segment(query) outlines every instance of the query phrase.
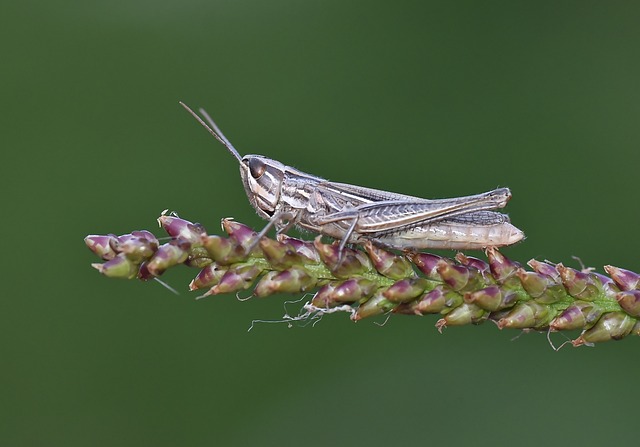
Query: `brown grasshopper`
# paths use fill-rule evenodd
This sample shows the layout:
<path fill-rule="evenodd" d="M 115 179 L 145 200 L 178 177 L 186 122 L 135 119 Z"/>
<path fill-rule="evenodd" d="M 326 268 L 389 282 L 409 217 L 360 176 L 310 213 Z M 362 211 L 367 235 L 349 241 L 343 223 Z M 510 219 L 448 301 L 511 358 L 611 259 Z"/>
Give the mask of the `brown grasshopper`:
<path fill-rule="evenodd" d="M 408 251 L 423 249 L 478 249 L 511 245 L 523 239 L 525 234 L 510 223 L 508 216 L 491 210 L 503 208 L 511 197 L 509 188 L 501 188 L 472 196 L 444 199 L 427 199 L 326 180 L 303 172 L 261 155 L 249 155 L 241 156 L 203 108 L 199 110 L 209 125 L 186 105 L 179 103 L 239 161 L 241 178 L 249 201 L 259 216 L 269 221 L 256 239 L 256 243 L 273 227 L 282 234 L 295 225 L 304 229 L 340 240 L 340 251 L 348 244 L 362 244 L 368 241 L 382 247 Z"/>

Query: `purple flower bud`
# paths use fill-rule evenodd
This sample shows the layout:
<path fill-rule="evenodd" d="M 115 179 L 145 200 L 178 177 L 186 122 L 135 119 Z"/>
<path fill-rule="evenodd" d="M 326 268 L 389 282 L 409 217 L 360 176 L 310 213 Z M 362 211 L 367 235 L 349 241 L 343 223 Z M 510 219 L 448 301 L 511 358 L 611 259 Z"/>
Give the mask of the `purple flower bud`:
<path fill-rule="evenodd" d="M 558 272 L 555 266 L 547 263 L 538 261 L 532 258 L 527 264 L 538 273 L 549 277 L 556 283 L 560 282 L 560 277 Z"/>
<path fill-rule="evenodd" d="M 550 307 L 531 301 L 519 303 L 504 317 L 498 320 L 497 324 L 500 329 L 507 328 L 540 328 L 548 325 L 551 317 Z"/>
<path fill-rule="evenodd" d="M 601 308 L 593 303 L 584 301 L 576 301 L 568 307 L 559 315 L 550 322 L 550 328 L 555 331 L 581 329 L 588 328 L 597 322 L 604 312 Z"/>
<path fill-rule="evenodd" d="M 503 292 L 498 285 L 492 285 L 481 290 L 467 293 L 464 296 L 464 301 L 468 303 L 472 303 L 488 311 L 495 311 L 511 307 L 514 305 L 517 300 L 517 294 L 512 291 L 507 291 Z"/>
<path fill-rule="evenodd" d="M 92 267 L 96 268 L 100 273 L 110 278 L 132 279 L 135 278 L 138 272 L 138 264 L 129 259 L 124 254 L 120 254 L 115 257 L 102 264 L 96 263 L 92 264 Z"/>
<path fill-rule="evenodd" d="M 332 293 L 332 300 L 338 303 L 352 303 L 371 296 L 379 286 L 376 282 L 365 278 L 352 278 L 336 285 Z"/>
<path fill-rule="evenodd" d="M 334 307 L 337 303 L 333 299 L 333 293 L 336 287 L 340 283 L 335 281 L 326 284 L 321 287 L 315 294 L 311 301 L 312 305 L 319 308 L 327 308 Z"/>
<path fill-rule="evenodd" d="M 476 304 L 463 303 L 448 313 L 436 323 L 436 328 L 441 332 L 444 327 L 453 326 L 458 326 L 470 324 L 479 324 L 485 321 L 490 313 L 475 305 Z"/>
<path fill-rule="evenodd" d="M 243 224 L 237 222 L 231 219 L 222 219 L 222 226 L 225 232 L 234 240 L 239 244 L 246 250 L 249 246 L 253 244 L 254 240 L 257 236 L 257 233 L 247 226 Z"/>
<path fill-rule="evenodd" d="M 628 291 L 636 289 L 640 289 L 640 275 L 632 271 L 608 265 L 607 264 L 604 268 L 605 270 L 611 277 L 619 287 L 622 291 Z"/>
<path fill-rule="evenodd" d="M 620 289 L 616 283 L 609 277 L 605 275 L 595 272 L 591 272 L 591 274 L 594 278 L 596 287 L 603 293 L 605 297 L 611 299 L 615 299 L 616 295 L 620 292 Z"/>
<path fill-rule="evenodd" d="M 270 271 L 259 281 L 254 290 L 254 295 L 260 297 L 265 297 L 277 293 L 290 293 L 303 292 L 315 286 L 318 280 L 303 268 L 298 266 L 294 266 L 286 270 L 280 271 Z"/>
<path fill-rule="evenodd" d="M 410 278 L 406 279 L 402 279 L 397 281 L 382 292 L 384 297 L 393 302 L 398 303 L 404 303 L 412 300 L 424 293 L 425 289 L 433 287 L 431 282 L 424 278 Z"/>
<path fill-rule="evenodd" d="M 344 248 L 341 254 L 337 244 L 323 244 L 318 236 L 314 241 L 314 245 L 322 261 L 327 267 L 333 275 L 339 278 L 347 278 L 364 273 L 372 269 L 371 261 L 362 251 Z"/>
<path fill-rule="evenodd" d="M 277 234 L 277 241 L 285 243 L 292 247 L 298 254 L 312 262 L 317 263 L 322 262 L 312 242 L 305 241 L 298 239 L 290 237 L 284 234 Z"/>
<path fill-rule="evenodd" d="M 220 280 L 224 275 L 226 273 L 227 269 L 215 263 L 212 263 L 203 268 L 194 279 L 193 279 L 189 285 L 189 289 L 193 291 L 198 289 L 209 288 L 213 286 L 218 284 Z"/>
<path fill-rule="evenodd" d="M 432 290 L 422 295 L 419 299 L 407 303 L 401 304 L 394 312 L 404 314 L 414 314 L 419 315 L 439 313 L 443 313 L 462 304 L 463 300 L 461 295 L 454 292 L 442 285 L 438 285 Z"/>
<path fill-rule="evenodd" d="M 582 272 L 575 269 L 566 267 L 561 263 L 556 266 L 563 284 L 567 292 L 570 295 L 575 298 L 587 301 L 591 301 L 598 297 L 600 282 L 593 276 L 591 274 Z"/>
<path fill-rule="evenodd" d="M 202 239 L 202 243 L 212 260 L 221 265 L 229 265 L 243 261 L 247 259 L 247 256 L 243 247 L 234 240 L 232 240 L 216 235 L 204 236 Z"/>
<path fill-rule="evenodd" d="M 128 258 L 137 263 L 140 263 L 151 258 L 158 248 L 158 241 L 152 234 L 150 239 L 147 235 L 148 232 L 137 231 L 117 237 L 116 243 L 112 242 L 112 247 L 116 249 L 119 253 L 125 254 Z"/>
<path fill-rule="evenodd" d="M 410 263 L 405 258 L 401 257 L 374 245 L 369 240 L 363 245 L 370 258 L 376 270 L 381 274 L 391 279 L 400 279 L 405 278 L 416 275 Z"/>
<path fill-rule="evenodd" d="M 461 265 L 454 264 L 441 259 L 438 263 L 436 267 L 438 274 L 446 284 L 447 284 L 455 291 L 475 290 L 483 281 L 480 272 L 475 269 Z"/>
<path fill-rule="evenodd" d="M 621 307 L 630 315 L 634 317 L 640 317 L 640 290 L 632 290 L 620 292 L 616 295 L 616 299 Z"/>
<path fill-rule="evenodd" d="M 169 243 L 161 245 L 146 265 L 149 272 L 155 276 L 159 276 L 169 268 L 187 261 L 189 244 L 175 240 Z"/>
<path fill-rule="evenodd" d="M 378 291 L 374 296 L 358 307 L 356 312 L 350 317 L 354 321 L 358 321 L 362 319 L 383 314 L 391 311 L 398 305 L 388 300 Z"/>
<path fill-rule="evenodd" d="M 202 269 L 214 261 L 210 258 L 206 249 L 202 246 L 196 246 L 191 248 L 189 252 L 189 256 L 185 264 L 190 267 Z"/>
<path fill-rule="evenodd" d="M 262 271 L 257 265 L 248 264 L 235 266 L 224 273 L 217 285 L 213 286 L 204 296 L 215 295 L 235 292 L 249 288 Z"/>
<path fill-rule="evenodd" d="M 577 329 L 585 326 L 585 319 L 581 308 L 574 304 L 565 309 L 562 313 L 552 320 L 550 324 L 551 330 L 556 331 Z"/>
<path fill-rule="evenodd" d="M 154 234 L 147 230 L 139 230 L 135 231 L 132 231 L 132 235 L 139 238 L 145 239 L 152 243 L 158 244 L 158 240 Z"/>
<path fill-rule="evenodd" d="M 637 320 L 623 312 L 610 312 L 603 315 L 592 328 L 586 330 L 576 339 L 572 341 L 573 346 L 580 346 L 584 344 L 590 344 L 603 342 L 611 340 L 618 340 L 623 338 L 631 332 L 637 322 Z"/>
<path fill-rule="evenodd" d="M 297 264 L 302 264 L 306 261 L 295 250 L 293 246 L 286 243 L 280 242 L 267 238 L 262 238 L 259 243 L 259 245 L 267 261 L 276 269 L 283 270 Z"/>
<path fill-rule="evenodd" d="M 535 272 L 528 272 L 521 268 L 515 271 L 523 287 L 528 294 L 538 302 L 544 304 L 549 304 L 557 302 L 566 297 L 566 292 L 564 286 L 560 283 L 554 282 L 549 276 Z"/>
<path fill-rule="evenodd" d="M 488 263 L 483 260 L 473 257 L 469 257 L 462 253 L 456 253 L 455 259 L 461 264 L 465 266 L 473 268 L 479 271 L 484 279 L 488 279 L 490 272 L 490 267 Z"/>
<path fill-rule="evenodd" d="M 535 272 L 528 272 L 521 268 L 516 270 L 516 273 L 520 280 L 526 292 L 534 298 L 541 296 L 545 291 L 549 284 L 548 277 L 542 275 Z"/>
<path fill-rule="evenodd" d="M 199 244 L 203 235 L 206 235 L 206 231 L 202 225 L 198 223 L 193 223 L 175 216 L 169 215 L 163 215 L 158 218 L 159 225 L 173 238 L 181 238 L 187 240 L 193 245 Z"/>
<path fill-rule="evenodd" d="M 84 241 L 88 248 L 98 256 L 104 260 L 110 260 L 116 257 L 116 251 L 112 248 L 112 244 L 117 243 L 116 237 L 111 234 L 109 235 L 89 235 L 85 237 Z"/>
<path fill-rule="evenodd" d="M 132 231 L 131 233 L 122 235 L 116 237 L 116 247 L 122 244 L 126 244 L 132 241 L 136 241 L 140 240 L 145 241 L 153 245 L 157 246 L 158 242 L 157 238 L 151 233 L 145 230 L 139 231 Z"/>
<path fill-rule="evenodd" d="M 273 279 L 282 273 L 288 273 L 288 270 L 282 271 L 268 271 L 258 282 L 254 289 L 253 294 L 258 297 L 265 297 L 277 292 L 279 282 Z M 285 281 L 290 279 L 288 274 L 285 280 Z"/>
<path fill-rule="evenodd" d="M 497 282 L 502 283 L 515 276 L 516 271 L 521 268 L 520 264 L 507 258 L 494 247 L 491 247 L 486 250 L 492 275 Z"/>
<path fill-rule="evenodd" d="M 438 273 L 436 268 L 439 262 L 445 258 L 436 255 L 425 253 L 410 253 L 406 255 L 418 268 L 428 279 L 434 280 L 441 281 L 442 279 Z"/>

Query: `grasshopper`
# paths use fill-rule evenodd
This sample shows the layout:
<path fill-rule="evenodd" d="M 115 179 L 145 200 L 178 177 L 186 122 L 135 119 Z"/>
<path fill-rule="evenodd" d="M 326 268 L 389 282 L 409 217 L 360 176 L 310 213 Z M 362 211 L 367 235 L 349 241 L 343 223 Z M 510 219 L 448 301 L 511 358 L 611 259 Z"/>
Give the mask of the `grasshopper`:
<path fill-rule="evenodd" d="M 249 155 L 241 156 L 204 109 L 198 109 L 209 125 L 184 103 L 179 103 L 238 160 L 244 189 L 257 215 L 269 221 L 256 239 L 255 245 L 274 226 L 279 235 L 294 226 L 340 240 L 341 254 L 346 244 L 362 244 L 368 241 L 380 247 L 408 251 L 423 249 L 479 249 L 511 245 L 523 239 L 525 234 L 510 223 L 508 216 L 491 210 L 503 208 L 511 197 L 509 188 L 500 188 L 480 194 L 450 199 L 427 199 L 326 180 L 303 172 L 261 155 Z"/>

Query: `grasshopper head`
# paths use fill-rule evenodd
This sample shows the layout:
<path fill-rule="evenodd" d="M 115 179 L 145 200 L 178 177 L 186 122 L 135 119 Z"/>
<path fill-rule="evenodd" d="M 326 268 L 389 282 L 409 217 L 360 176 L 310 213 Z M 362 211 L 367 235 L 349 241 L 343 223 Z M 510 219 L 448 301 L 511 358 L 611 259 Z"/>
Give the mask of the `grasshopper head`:
<path fill-rule="evenodd" d="M 237 159 L 240 165 L 240 171 L 245 190 L 251 204 L 260 216 L 265 219 L 270 220 L 276 210 L 285 173 L 286 166 L 281 163 L 260 155 L 251 155 L 241 156 L 230 141 L 226 137 L 204 109 L 200 109 L 201 114 L 205 117 L 206 122 L 185 104 L 181 102 L 179 103 L 217 140 Z"/>
<path fill-rule="evenodd" d="M 240 165 L 240 171 L 245 190 L 251 204 L 262 218 L 269 220 L 273 215 L 279 200 L 281 188 L 285 173 L 285 167 L 282 163 L 260 155 L 245 155 L 242 159 Z"/>

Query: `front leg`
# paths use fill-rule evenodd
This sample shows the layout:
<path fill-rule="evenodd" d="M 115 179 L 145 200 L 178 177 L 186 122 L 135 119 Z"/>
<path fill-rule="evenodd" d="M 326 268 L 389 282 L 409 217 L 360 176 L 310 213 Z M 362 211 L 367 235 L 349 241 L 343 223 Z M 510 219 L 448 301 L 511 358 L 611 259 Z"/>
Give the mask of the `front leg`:
<path fill-rule="evenodd" d="M 266 236 L 269 231 L 272 227 L 276 228 L 278 234 L 283 233 L 292 227 L 296 222 L 298 217 L 299 211 L 284 210 L 276 211 L 264 228 L 260 231 L 252 242 L 248 247 L 246 251 L 247 254 L 251 252 L 258 244 L 261 239 Z"/>

